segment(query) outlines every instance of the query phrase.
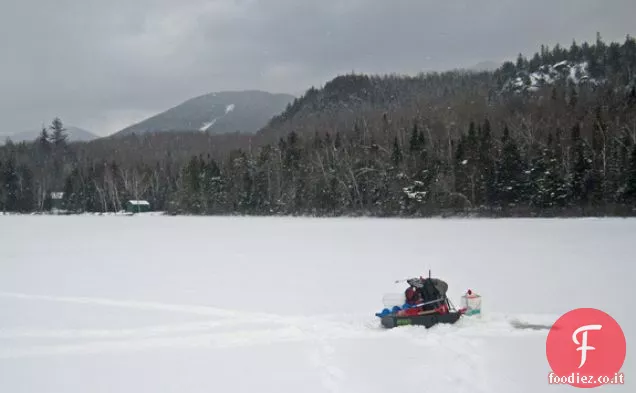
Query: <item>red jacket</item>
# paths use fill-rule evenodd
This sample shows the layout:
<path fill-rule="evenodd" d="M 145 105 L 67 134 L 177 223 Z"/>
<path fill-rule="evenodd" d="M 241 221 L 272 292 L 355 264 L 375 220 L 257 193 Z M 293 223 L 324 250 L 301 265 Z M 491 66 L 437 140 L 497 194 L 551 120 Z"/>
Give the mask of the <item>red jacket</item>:
<path fill-rule="evenodd" d="M 418 291 L 413 287 L 409 287 L 405 292 L 406 302 L 411 305 L 417 304 L 417 303 L 421 302 L 422 298 Z"/>

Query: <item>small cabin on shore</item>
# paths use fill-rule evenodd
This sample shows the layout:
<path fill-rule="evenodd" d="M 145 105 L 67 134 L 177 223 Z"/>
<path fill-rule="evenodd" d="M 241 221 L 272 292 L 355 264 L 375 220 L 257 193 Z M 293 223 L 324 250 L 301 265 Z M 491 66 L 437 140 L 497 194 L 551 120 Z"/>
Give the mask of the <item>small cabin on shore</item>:
<path fill-rule="evenodd" d="M 63 209 L 64 197 L 64 193 L 62 192 L 51 192 L 50 195 L 50 208 L 53 210 L 59 210 Z"/>
<path fill-rule="evenodd" d="M 130 213 L 134 213 L 147 212 L 151 211 L 151 207 L 149 202 L 145 200 L 129 200 L 126 204 L 126 211 Z"/>

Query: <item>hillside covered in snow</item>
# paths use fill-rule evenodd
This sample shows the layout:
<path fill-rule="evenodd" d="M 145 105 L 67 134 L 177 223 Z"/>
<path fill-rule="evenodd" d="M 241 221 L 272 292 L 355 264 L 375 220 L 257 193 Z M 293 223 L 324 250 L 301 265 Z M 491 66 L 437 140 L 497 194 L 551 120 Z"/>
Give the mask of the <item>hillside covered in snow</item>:
<path fill-rule="evenodd" d="M 590 76 L 588 64 L 587 62 L 576 63 L 565 60 L 553 65 L 541 65 L 537 71 L 531 72 L 524 70 L 518 71 L 517 76 L 509 80 L 504 86 L 504 91 L 511 91 L 518 92 L 527 91 L 534 92 L 539 90 L 544 87 L 550 86 L 559 83 L 563 83 L 571 85 L 577 85 L 584 84 L 597 85 L 602 82 Z"/>
<path fill-rule="evenodd" d="M 211 134 L 221 134 L 238 132 L 252 134 L 265 125 L 269 119 L 283 111 L 287 105 L 295 97 L 285 94 L 275 94 L 259 91 L 239 91 L 235 92 L 222 92 L 212 93 L 193 98 L 165 111 L 115 133 L 116 136 L 124 136 L 132 134 L 142 134 L 150 132 L 158 132 L 175 131 L 179 132 L 190 131 L 196 131 L 207 132 Z"/>
<path fill-rule="evenodd" d="M 586 42 L 580 45 L 574 41 L 568 49 L 557 44 L 553 49 L 542 45 L 540 52 L 535 53 L 531 59 L 520 54 L 515 62 L 506 62 L 496 71 L 502 92 L 537 92 L 546 87 L 553 88 L 566 87 L 574 91 L 587 86 L 593 90 L 603 86 L 612 88 L 616 93 L 632 96 L 636 95 L 636 74 L 633 69 L 636 61 L 636 45 L 634 39 L 629 35 L 623 44 L 615 42 L 607 44 L 597 34 L 597 40 L 592 45 Z"/>

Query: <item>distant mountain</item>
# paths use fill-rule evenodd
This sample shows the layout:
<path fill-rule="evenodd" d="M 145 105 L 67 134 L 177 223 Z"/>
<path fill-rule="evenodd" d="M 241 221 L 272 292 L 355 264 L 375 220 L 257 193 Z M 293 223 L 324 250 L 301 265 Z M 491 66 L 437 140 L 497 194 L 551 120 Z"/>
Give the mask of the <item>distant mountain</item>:
<path fill-rule="evenodd" d="M 349 74 L 337 76 L 320 88 L 312 87 L 302 96 L 294 101 L 283 113 L 274 117 L 257 134 L 257 139 L 270 142 L 293 132 L 312 135 L 316 132 L 328 132 L 332 133 L 352 131 L 363 134 L 371 129 L 388 129 L 392 123 L 399 122 L 399 127 L 410 129 L 415 119 L 420 118 L 433 123 L 447 123 L 462 124 L 483 114 L 488 108 L 488 102 L 483 98 L 488 96 L 493 80 L 492 74 L 460 71 L 451 71 L 413 76 Z M 462 111 L 451 110 L 462 107 Z"/>
<path fill-rule="evenodd" d="M 476 64 L 468 68 L 471 71 L 479 72 L 488 71 L 493 71 L 500 67 L 502 63 L 498 63 L 493 61 L 484 61 Z"/>
<path fill-rule="evenodd" d="M 238 91 L 236 92 L 223 92 L 211 93 L 188 100 L 179 105 L 126 128 L 114 134 L 116 136 L 121 136 L 151 132 L 182 131 L 196 131 L 207 132 L 211 134 L 223 134 L 237 132 L 254 133 L 267 124 L 268 120 L 284 111 L 287 106 L 296 97 L 286 94 L 275 94 L 259 91 Z"/>
<path fill-rule="evenodd" d="M 91 141 L 100 137 L 82 128 L 71 126 L 65 126 L 68 142 L 84 142 Z M 2 136 L 0 144 L 3 144 L 8 137 L 12 142 L 17 143 L 25 141 L 30 142 L 39 137 L 41 133 L 41 129 L 37 130 L 30 130 Z"/>

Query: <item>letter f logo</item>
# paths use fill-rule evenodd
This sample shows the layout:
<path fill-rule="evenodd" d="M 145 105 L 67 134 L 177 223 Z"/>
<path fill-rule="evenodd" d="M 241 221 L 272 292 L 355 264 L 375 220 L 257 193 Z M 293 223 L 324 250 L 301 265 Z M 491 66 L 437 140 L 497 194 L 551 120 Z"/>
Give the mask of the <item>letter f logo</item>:
<path fill-rule="evenodd" d="M 581 346 L 576 349 L 582 352 L 581 362 L 578 368 L 580 368 L 585 364 L 586 360 L 586 355 L 588 350 L 595 350 L 596 348 L 587 345 L 588 331 L 591 330 L 599 330 L 603 327 L 600 325 L 588 325 L 577 328 L 574 332 L 572 336 L 574 343 Z M 577 336 L 582 331 L 582 344 L 578 341 Z"/>

